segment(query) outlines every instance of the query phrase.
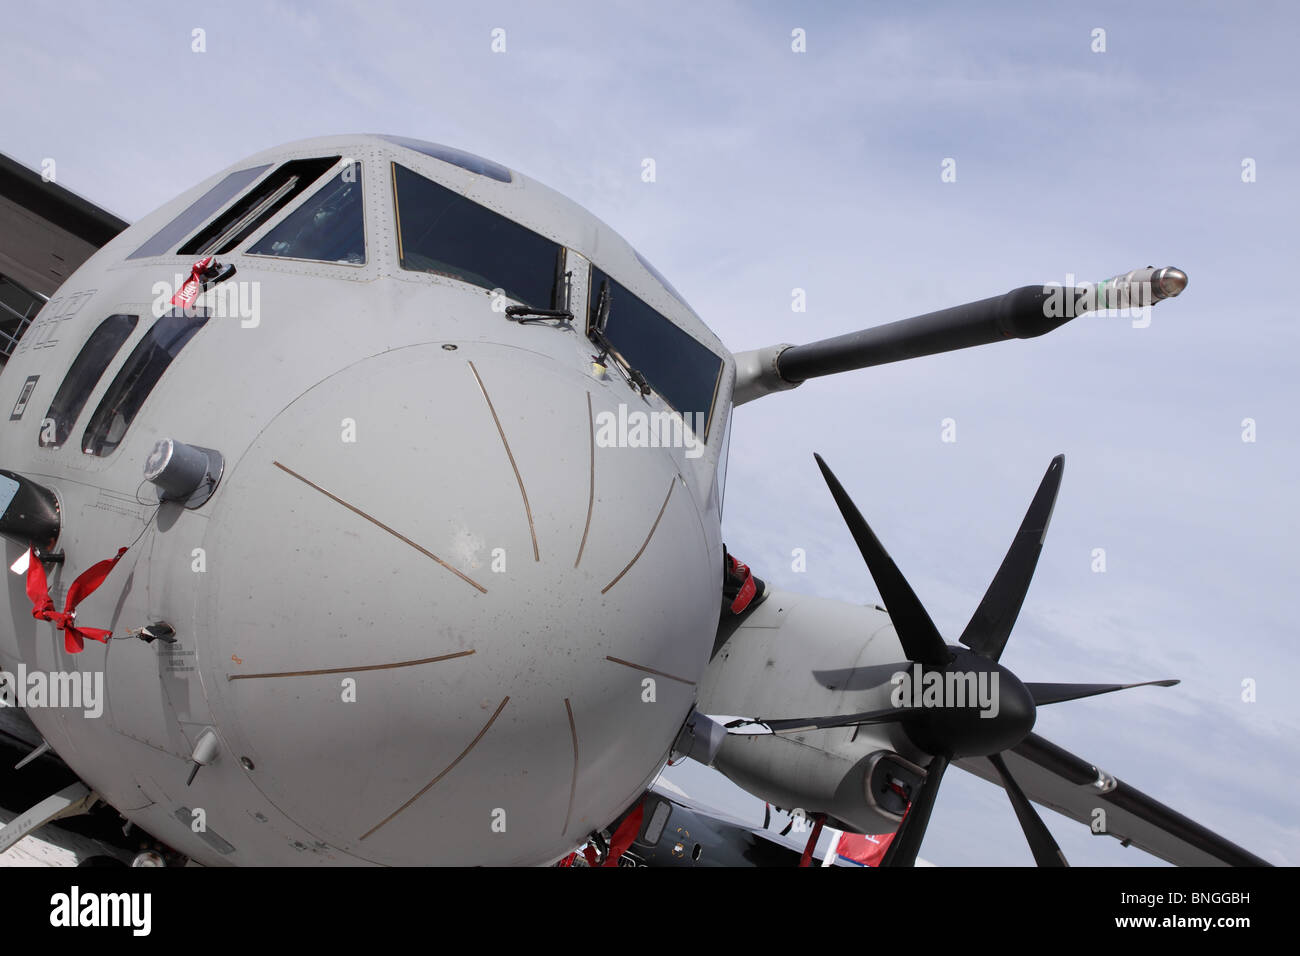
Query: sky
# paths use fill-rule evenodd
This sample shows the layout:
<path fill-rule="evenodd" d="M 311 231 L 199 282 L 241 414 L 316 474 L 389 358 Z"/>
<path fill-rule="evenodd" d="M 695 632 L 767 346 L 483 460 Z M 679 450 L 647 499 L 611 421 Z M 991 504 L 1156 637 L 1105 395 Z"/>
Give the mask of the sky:
<path fill-rule="evenodd" d="M 620 232 L 665 275 L 732 350 L 815 340 L 1039 283 L 1104 278 L 1142 266 L 1177 265 L 1191 277 L 1183 296 L 1156 307 L 1149 327 L 1106 314 L 1082 318 L 1042 339 L 1000 344 L 822 379 L 736 410 L 723 521 L 727 546 L 774 586 L 866 604 L 880 599 L 811 458 L 823 454 L 950 640 L 957 638 L 993 575 L 1051 456 L 1066 453 L 1065 479 L 1038 571 L 1002 662 L 1027 681 L 1124 682 L 1178 676 L 1176 689 L 1143 689 L 1042 709 L 1036 731 L 1275 864 L 1300 864 L 1296 787 L 1300 755 L 1300 697 L 1294 617 L 1300 511 L 1296 502 L 1299 333 L 1287 297 L 1294 281 L 1300 196 L 1300 66 L 1293 50 L 1300 12 L 1288 3 L 859 4 L 855 3 L 368 3 L 6 4 L 0 68 L 0 150 L 35 169 L 54 158 L 59 183 L 131 221 L 242 157 L 289 140 L 334 133 L 389 132 L 454 145 L 516 168 L 576 200 Z M 921 855 L 940 865 L 1023 865 L 1032 861 L 1005 795 L 979 779 L 947 774 Z M 1044 810 L 1044 818 L 1073 864 L 1147 865 L 1153 859 Z M 692 767 L 673 780 L 715 805 L 753 806 L 715 773 Z M 805 549 L 806 571 L 792 570 L 793 549 Z M 955 421 L 956 441 L 942 441 L 943 420 Z"/>

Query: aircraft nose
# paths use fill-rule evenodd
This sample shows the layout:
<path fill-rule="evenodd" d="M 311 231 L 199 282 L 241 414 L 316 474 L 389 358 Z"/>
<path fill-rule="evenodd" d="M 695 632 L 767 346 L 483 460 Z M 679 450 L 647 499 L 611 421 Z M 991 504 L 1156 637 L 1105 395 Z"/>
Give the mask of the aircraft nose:
<path fill-rule="evenodd" d="M 619 382 L 600 382 L 533 352 L 469 342 L 398 349 L 358 362 L 309 390 L 277 415 L 227 477 L 204 539 L 208 563 L 197 612 L 205 685 L 225 739 L 266 799 L 325 842 L 369 861 L 400 864 L 542 863 L 554 858 L 617 815 L 648 785 L 691 707 L 716 626 L 719 572 L 691 493 L 665 449 L 601 447 L 595 427 L 601 413 L 641 399 Z"/>

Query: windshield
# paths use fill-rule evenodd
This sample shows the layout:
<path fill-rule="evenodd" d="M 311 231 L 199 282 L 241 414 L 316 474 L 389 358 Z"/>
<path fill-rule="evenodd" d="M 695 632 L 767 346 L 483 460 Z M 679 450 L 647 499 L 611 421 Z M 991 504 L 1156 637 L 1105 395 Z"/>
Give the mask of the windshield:
<path fill-rule="evenodd" d="M 345 168 L 329 183 L 250 248 L 249 254 L 361 265 L 366 262 L 361 171 L 360 163 L 353 163 Z"/>
<path fill-rule="evenodd" d="M 551 308 L 556 299 L 558 268 L 562 246 L 513 221 L 398 164 L 392 163 L 393 181 L 398 224 L 398 249 L 402 269 L 428 272 L 455 278 L 489 290 L 501 288 L 507 297 L 536 308 Z"/>
<path fill-rule="evenodd" d="M 590 273 L 588 331 L 598 327 L 601 298 L 607 302 L 603 334 L 624 364 L 642 374 L 651 386 L 668 404 L 691 422 L 703 422 L 703 428 L 696 429 L 702 440 L 707 442 L 723 361 L 719 356 L 593 265 Z"/>

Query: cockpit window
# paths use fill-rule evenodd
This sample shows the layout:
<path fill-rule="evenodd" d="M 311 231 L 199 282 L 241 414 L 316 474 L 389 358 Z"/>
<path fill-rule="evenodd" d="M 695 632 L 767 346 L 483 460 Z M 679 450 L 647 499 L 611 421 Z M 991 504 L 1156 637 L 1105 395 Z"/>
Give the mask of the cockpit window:
<path fill-rule="evenodd" d="M 562 246 L 396 163 L 391 164 L 398 226 L 398 251 L 402 269 L 429 272 L 458 279 L 489 290 L 501 288 L 507 297 L 536 308 L 552 308 L 558 293 Z"/>
<path fill-rule="evenodd" d="M 603 335 L 625 365 L 641 374 L 669 405 L 684 416 L 702 416 L 688 419 L 693 428 L 696 421 L 704 421 L 702 440 L 707 442 L 712 412 L 723 367 L 723 359 L 593 265 L 589 287 L 588 331 L 598 327 L 602 310 L 605 314 Z"/>
<path fill-rule="evenodd" d="M 729 448 L 732 424 L 734 417 L 734 406 L 729 408 L 722 435 L 718 459 L 717 478 L 719 501 L 719 514 L 723 512 L 729 456 Z"/>
<path fill-rule="evenodd" d="M 381 137 L 392 143 L 415 151 L 474 173 L 505 183 L 511 182 L 512 177 L 509 169 L 494 162 L 461 150 L 435 143 L 401 137 L 385 135 Z"/>
<path fill-rule="evenodd" d="M 269 168 L 271 164 L 267 164 L 231 173 L 194 202 L 163 228 L 127 257 L 132 259 L 164 255 L 207 220 L 229 201 Z"/>
<path fill-rule="evenodd" d="M 40 426 L 39 443 L 42 447 L 57 448 L 64 444 L 91 393 L 106 369 L 136 326 L 138 319 L 136 315 L 115 314 L 103 321 L 91 334 L 74 360 L 58 389 Z"/>
<path fill-rule="evenodd" d="M 82 443 L 83 453 L 102 457 L 111 454 L 122 441 L 127 430 L 152 390 L 181 349 L 207 321 L 206 314 L 196 314 L 192 313 L 172 312 L 159 318 L 136 346 L 115 377 L 87 426 Z"/>
<path fill-rule="evenodd" d="M 210 223 L 178 250 L 181 255 L 222 255 L 230 252 L 273 216 L 305 191 L 338 162 L 339 156 L 294 160 L 283 163 L 232 206 Z"/>
<path fill-rule="evenodd" d="M 249 249 L 248 254 L 362 265 L 366 262 L 362 187 L 360 163 L 353 163 L 345 168 L 330 182 Z"/>

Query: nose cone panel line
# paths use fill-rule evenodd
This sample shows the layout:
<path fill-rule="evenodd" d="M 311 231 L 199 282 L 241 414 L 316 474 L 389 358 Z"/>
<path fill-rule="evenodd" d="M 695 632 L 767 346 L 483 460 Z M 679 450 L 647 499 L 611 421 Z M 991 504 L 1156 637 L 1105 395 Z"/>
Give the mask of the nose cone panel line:
<path fill-rule="evenodd" d="M 531 538 L 534 560 L 539 561 L 540 557 L 534 520 L 523 479 L 491 399 L 472 360 L 468 364 L 487 404 L 519 488 L 528 523 Z"/>
<path fill-rule="evenodd" d="M 468 583 L 482 593 L 486 593 L 486 588 L 456 568 L 410 539 L 372 516 L 328 491 L 276 460 L 273 465 L 334 501 L 350 511 L 368 521 L 402 541 Z"/>
<path fill-rule="evenodd" d="M 565 844 L 612 821 L 658 769 L 692 704 L 711 644 L 717 580 L 691 494 L 677 494 L 678 466 L 659 448 L 601 446 L 591 426 L 601 412 L 615 413 L 624 395 L 535 352 L 465 341 L 456 352 L 431 344 L 382 353 L 327 378 L 280 411 L 228 474 L 203 540 L 209 558 L 196 609 L 201 670 L 230 678 L 207 682 L 214 714 L 231 748 L 249 759 L 248 779 L 286 816 L 348 853 L 379 863 L 519 864 L 548 862 L 572 848 Z M 281 569 L 293 574 L 295 600 L 286 604 Z"/>

